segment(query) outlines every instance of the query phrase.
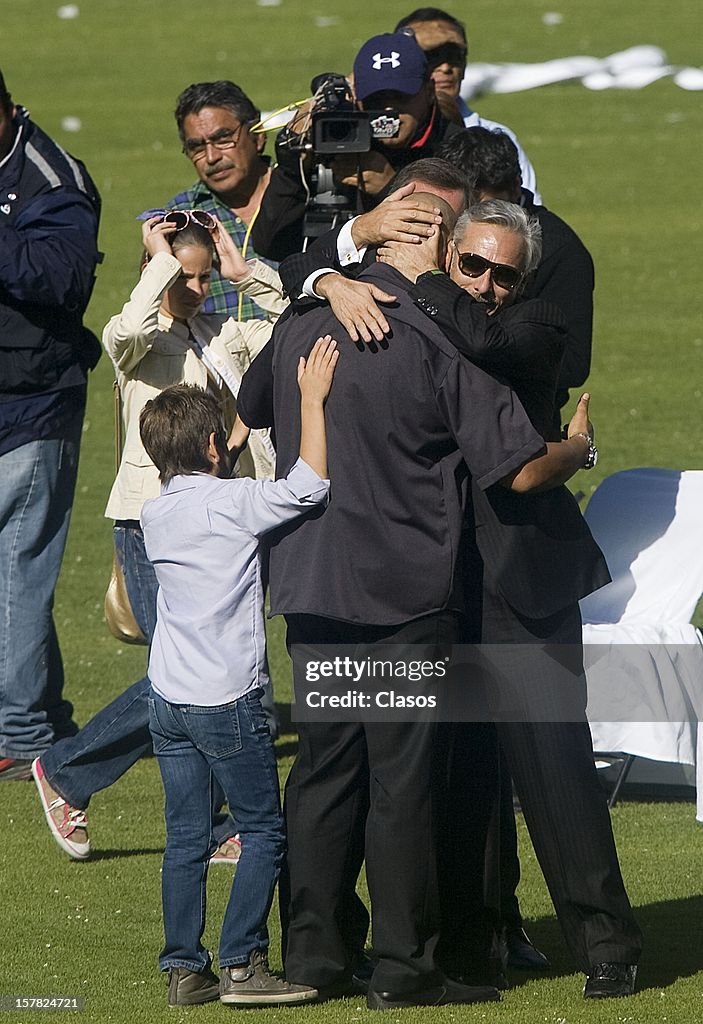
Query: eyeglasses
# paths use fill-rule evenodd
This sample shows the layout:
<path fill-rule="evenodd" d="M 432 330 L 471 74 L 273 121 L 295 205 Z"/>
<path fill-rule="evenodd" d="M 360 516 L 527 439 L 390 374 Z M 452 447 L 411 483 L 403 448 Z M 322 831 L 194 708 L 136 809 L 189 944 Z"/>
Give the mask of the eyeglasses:
<path fill-rule="evenodd" d="M 158 223 L 168 222 L 174 225 L 174 231 L 178 232 L 184 229 L 191 222 L 204 228 L 209 231 L 213 231 L 217 226 L 217 219 L 212 215 L 206 211 L 196 210 L 179 210 L 177 211 L 165 211 L 155 222 L 154 226 Z"/>
<path fill-rule="evenodd" d="M 240 136 L 245 125 L 243 121 L 235 130 L 221 129 L 212 136 L 199 140 L 193 139 L 185 141 L 182 152 L 195 162 L 200 160 L 206 155 L 207 147 L 211 146 L 219 151 L 226 151 L 234 148 L 238 145 Z"/>
<path fill-rule="evenodd" d="M 457 251 L 457 257 L 459 268 L 464 275 L 471 278 L 477 278 L 482 276 L 490 270 L 495 284 L 509 291 L 513 290 L 523 278 L 523 273 L 513 266 L 493 262 L 475 253 L 461 253 Z"/>

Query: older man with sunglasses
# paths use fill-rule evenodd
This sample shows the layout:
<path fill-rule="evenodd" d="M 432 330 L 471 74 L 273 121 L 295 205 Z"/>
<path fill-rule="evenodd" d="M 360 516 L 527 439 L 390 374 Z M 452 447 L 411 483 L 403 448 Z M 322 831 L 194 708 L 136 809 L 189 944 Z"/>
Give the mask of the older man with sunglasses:
<path fill-rule="evenodd" d="M 472 486 L 476 547 L 469 552 L 467 578 L 474 578 L 479 557 L 483 565 L 481 640 L 498 648 L 505 680 L 520 687 L 521 711 L 498 723 L 498 735 L 516 785 L 528 828 L 570 952 L 586 976 L 586 999 L 632 995 L 642 939 L 631 909 L 620 872 L 607 805 L 596 776 L 590 733 L 585 713 L 586 692 L 581 649 L 579 599 L 608 582 L 607 567 L 570 493 L 563 487 L 524 497 L 496 487 L 484 491 Z M 416 245 L 393 242 L 380 248 L 377 255 L 415 283 L 410 296 L 461 353 L 476 365 L 509 381 L 537 430 L 547 440 L 553 439 L 554 408 L 558 374 L 567 334 L 562 312 L 541 299 L 521 300 L 522 289 L 541 258 L 540 222 L 514 203 L 494 200 L 474 205 L 458 220 L 445 262 L 440 258 L 438 233 Z M 460 886 L 448 903 L 443 937 L 456 973 L 465 973 L 468 958 L 462 944 L 464 912 Z M 462 784 L 470 775 L 458 726 L 453 792 L 457 808 L 462 805 Z M 566 715 L 543 716 L 542 708 L 562 698 L 565 678 L 571 705 Z M 593 468 L 598 454 L 588 431 L 583 469 Z M 456 843 L 456 869 L 447 873 L 456 879 L 462 874 L 461 845 Z M 464 814 L 471 815 L 472 807 L 464 799 Z"/>
<path fill-rule="evenodd" d="M 252 127 L 260 118 L 260 111 L 238 85 L 228 80 L 190 84 L 178 97 L 175 116 L 183 152 L 191 161 L 199 179 L 197 183 L 164 204 L 165 211 L 184 210 L 210 213 L 216 217 L 233 239 L 245 259 L 259 258 L 251 242 L 251 232 L 270 178 L 271 170 L 268 159 L 263 154 L 266 135 L 253 133 Z M 266 313 L 257 304 L 214 271 L 210 287 L 210 294 L 203 307 L 203 312 L 235 317 L 240 320 L 266 319 Z"/>

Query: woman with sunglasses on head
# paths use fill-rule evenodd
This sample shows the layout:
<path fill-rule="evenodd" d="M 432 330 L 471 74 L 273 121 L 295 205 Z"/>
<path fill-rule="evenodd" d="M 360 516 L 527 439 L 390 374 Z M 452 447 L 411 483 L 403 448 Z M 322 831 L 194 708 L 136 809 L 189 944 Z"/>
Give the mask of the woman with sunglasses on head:
<path fill-rule="evenodd" d="M 140 443 L 139 417 L 145 403 L 171 384 L 197 384 L 216 396 L 230 431 L 236 424 L 236 397 L 241 376 L 271 336 L 273 322 L 286 306 L 277 272 L 259 261 L 245 261 L 227 232 L 211 214 L 201 211 L 176 211 L 149 217 L 142 225 L 143 256 L 141 277 L 121 311 L 105 326 L 102 342 L 115 367 L 122 403 L 125 440 L 119 468 L 106 508 L 106 516 L 115 520 L 114 540 L 134 616 L 147 641 L 151 640 L 156 620 L 156 577 L 146 556 L 139 519 L 144 501 L 160 494 L 159 474 Z M 94 716 L 75 736 L 57 742 L 34 765 L 34 775 L 51 832 L 64 851 L 74 859 L 86 859 L 90 853 L 86 810 L 92 794 L 113 784 L 142 756 L 151 750 L 147 698 L 150 684 L 144 677 Z M 270 319 L 239 322 L 233 318 L 199 313 L 207 296 L 213 264 L 237 287 L 270 315 Z M 273 477 L 274 453 L 267 431 L 248 431 L 240 425 L 230 437 L 230 447 L 242 448 L 236 470 L 243 476 Z M 216 830 L 217 861 L 234 861 L 238 853 L 230 818 Z"/>
<path fill-rule="evenodd" d="M 203 211 L 173 211 L 147 219 L 142 226 L 144 257 L 141 278 L 121 312 L 110 320 L 103 333 L 103 343 L 116 369 L 124 407 L 125 444 L 120 467 L 105 514 L 118 520 L 139 518 L 132 495 L 136 492 L 142 500 L 158 492 L 158 474 L 143 451 L 139 437 L 138 416 L 147 400 L 164 387 L 178 383 L 198 384 L 215 394 L 222 406 L 226 421 L 232 428 L 236 417 L 236 397 L 241 376 L 271 336 L 272 323 L 286 306 L 277 273 L 259 261 L 245 262 L 229 235 L 212 215 Z M 244 294 L 254 298 L 270 315 L 270 319 L 242 322 L 216 315 L 203 315 L 199 312 L 208 294 L 213 265 Z M 239 468 L 249 475 L 270 476 L 273 471 L 273 450 L 266 436 L 256 432 L 251 438 L 246 466 Z"/>

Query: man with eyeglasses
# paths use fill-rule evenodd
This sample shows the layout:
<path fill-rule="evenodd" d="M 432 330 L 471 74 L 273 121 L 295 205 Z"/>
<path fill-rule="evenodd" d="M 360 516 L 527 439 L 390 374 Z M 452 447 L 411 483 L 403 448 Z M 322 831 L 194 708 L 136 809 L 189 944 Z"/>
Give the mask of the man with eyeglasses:
<path fill-rule="evenodd" d="M 270 160 L 263 155 L 267 135 L 253 133 L 252 128 L 260 119 L 260 111 L 238 85 L 228 80 L 190 84 L 178 97 L 175 116 L 183 152 L 192 162 L 199 178 L 196 184 L 167 202 L 163 208 L 167 211 L 185 211 L 191 216 L 202 214 L 214 216 L 229 234 L 246 260 L 258 260 L 256 276 L 264 285 L 269 284 L 277 290 L 280 284 L 274 269 L 277 263 L 266 260 L 255 251 L 251 236 L 271 174 Z M 238 320 L 270 319 L 270 314 L 242 289 L 238 289 L 213 266 L 208 296 L 201 308 L 201 313 L 232 316 Z M 272 688 L 265 689 L 263 705 L 272 734 L 277 737 L 279 727 Z M 248 355 L 252 360 L 258 352 L 251 350 Z"/>
<path fill-rule="evenodd" d="M 259 258 L 251 241 L 251 234 L 271 173 L 269 161 L 263 154 L 266 135 L 252 133 L 252 127 L 260 118 L 260 112 L 239 86 L 229 80 L 191 84 L 178 97 L 175 116 L 184 154 L 191 160 L 199 178 L 199 182 L 163 205 L 165 210 L 205 211 L 216 216 L 236 243 L 245 259 Z M 209 296 L 201 309 L 203 313 L 233 316 L 239 320 L 266 319 L 266 313 L 250 298 L 237 291 L 233 285 L 213 270 Z"/>
<path fill-rule="evenodd" d="M 541 197 L 538 191 L 534 168 L 514 133 L 503 124 L 484 118 L 469 108 L 460 95 L 468 54 L 468 42 L 464 24 L 440 8 L 429 7 L 416 10 L 401 19 L 393 31 L 412 30 L 428 61 L 434 86 L 443 108 L 442 98 L 446 97 L 455 103 L 459 116 L 466 127 L 481 126 L 490 130 L 500 130 L 508 134 L 518 149 L 523 184 L 534 194 L 536 203 L 541 203 Z"/>
<path fill-rule="evenodd" d="M 571 495 L 563 487 L 524 497 L 495 486 L 484 491 L 471 485 L 476 545 L 468 545 L 465 578 L 472 581 L 483 564 L 481 643 L 499 646 L 504 678 L 522 685 L 523 717 L 498 722 L 498 736 L 512 772 L 528 828 L 570 952 L 587 977 L 584 995 L 587 999 L 632 995 L 642 941 L 622 880 L 606 801 L 596 775 L 586 705 L 578 600 L 609 581 L 606 565 Z M 541 299 L 522 300 L 523 289 L 542 256 L 540 223 L 516 204 L 498 199 L 473 205 L 457 222 L 445 262 L 441 261 L 438 232 L 416 245 L 395 241 L 379 248 L 378 257 L 414 283 L 409 295 L 455 347 L 474 364 L 510 382 L 534 426 L 546 440 L 553 439 L 554 408 L 558 374 L 566 338 L 566 322 L 560 310 Z M 565 720 L 539 719 L 530 713 L 563 685 L 562 666 L 570 666 L 571 713 Z M 460 969 L 462 957 L 463 909 L 459 895 L 452 901 L 443 937 Z M 461 779 L 468 771 L 459 735 L 454 779 L 457 809 L 462 805 Z M 586 445 L 583 469 L 593 468 L 597 455 L 590 431 L 583 435 Z M 461 872 L 461 850 L 457 843 L 457 873 Z M 463 815 L 470 816 L 473 809 L 465 803 Z"/>

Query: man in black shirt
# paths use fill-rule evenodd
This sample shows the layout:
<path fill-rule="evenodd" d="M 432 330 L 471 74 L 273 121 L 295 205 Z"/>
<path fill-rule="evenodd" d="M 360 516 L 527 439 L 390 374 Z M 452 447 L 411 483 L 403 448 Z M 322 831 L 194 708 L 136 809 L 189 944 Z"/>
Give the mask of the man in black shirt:
<path fill-rule="evenodd" d="M 583 461 L 585 448 L 581 432 L 563 444 L 547 446 L 529 424 L 511 391 L 465 361 L 408 297 L 408 283 L 392 269 L 374 264 L 361 278 L 398 295 L 398 304 L 387 312 L 392 328 L 386 345 L 354 348 L 327 306 L 283 317 L 273 334 L 273 410 L 278 442 L 277 473 L 284 474 L 294 460 L 300 421 L 289 384 L 298 362 L 318 334 L 333 333 L 343 346 L 326 412 L 332 501 L 326 511 L 273 542 L 270 567 L 272 612 L 287 615 L 289 644 L 406 643 L 428 646 L 462 639 L 461 600 L 453 585 L 462 527 L 462 485 L 468 467 L 480 489 L 501 483 L 522 491 L 567 479 Z M 289 840 L 289 875 L 282 886 L 286 973 L 289 980 L 326 988 L 347 979 L 366 931 L 353 892 L 364 851 L 358 832 L 369 802 L 365 852 L 374 926 L 374 946 L 379 958 L 367 999 L 371 1009 L 497 998 L 491 987 L 467 988 L 447 981 L 435 965 L 439 924 L 431 779 L 436 750 L 436 728 L 431 722 L 394 722 L 382 724 L 301 722 L 299 754 L 286 786 L 286 810 Z M 259 409 L 256 360 L 239 391 L 239 413 L 250 426 L 267 417 L 266 394 Z M 452 211 L 438 199 L 445 223 L 451 221 Z"/>

